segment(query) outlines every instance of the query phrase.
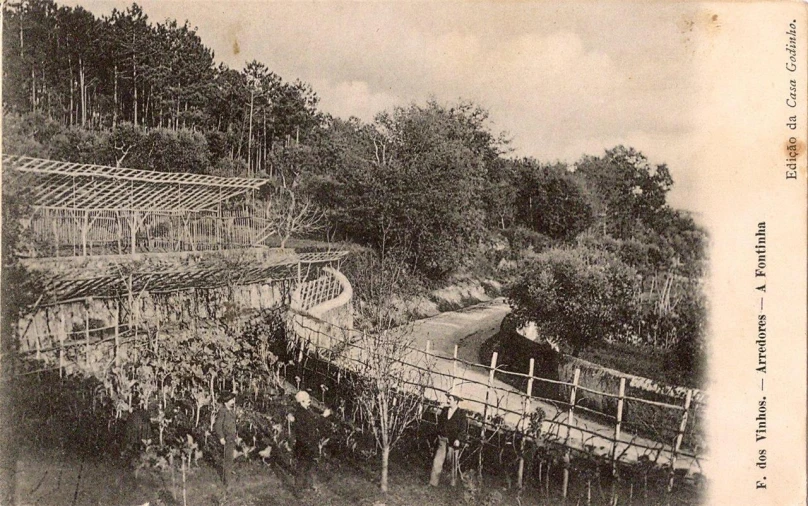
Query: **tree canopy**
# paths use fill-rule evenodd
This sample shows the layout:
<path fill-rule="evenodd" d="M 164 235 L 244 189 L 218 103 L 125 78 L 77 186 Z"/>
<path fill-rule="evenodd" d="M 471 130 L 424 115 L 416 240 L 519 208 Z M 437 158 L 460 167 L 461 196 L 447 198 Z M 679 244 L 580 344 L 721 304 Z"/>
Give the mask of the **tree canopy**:
<path fill-rule="evenodd" d="M 636 271 L 611 254 L 585 248 L 570 249 L 553 249 L 542 253 L 523 269 L 519 277 L 505 290 L 513 309 L 514 320 L 520 325 L 535 321 L 542 335 L 556 337 L 576 356 L 586 347 L 601 339 L 614 337 L 623 331 L 634 310 L 632 306 Z"/>
<path fill-rule="evenodd" d="M 484 208 L 482 195 L 487 160 L 496 159 L 499 145 L 484 123 L 484 113 L 478 108 L 465 104 L 445 106 L 433 101 L 424 106 L 412 105 L 381 114 L 372 125 L 364 125 L 356 121 L 334 121 L 328 131 L 329 142 L 324 143 L 319 158 L 324 160 L 323 166 L 310 172 L 306 178 L 306 188 L 327 207 L 338 231 L 348 237 L 379 249 L 402 248 L 410 252 L 409 260 L 428 276 L 438 279 L 463 265 L 467 251 L 475 248 L 484 231 Z"/>
<path fill-rule="evenodd" d="M 155 24 L 137 3 L 99 18 L 81 7 L 61 7 L 52 0 L 25 0 L 3 5 L 3 137 L 5 153 L 150 170 L 268 178 L 273 181 L 264 188 L 282 189 L 288 224 L 303 215 L 325 219 L 324 236 L 367 245 L 385 258 L 392 250 L 420 281 L 442 282 L 456 274 L 481 273 L 513 284 L 509 293 L 518 316 L 543 322 L 578 351 L 595 336 L 630 334 L 654 343 L 689 333 L 681 353 L 695 356 L 703 330 L 703 300 L 685 300 L 704 272 L 707 236 L 689 213 L 669 207 L 666 197 L 674 182 L 666 164 L 652 164 L 641 151 L 618 145 L 597 156 L 585 156 L 573 165 L 510 157 L 507 136 L 492 130 L 486 109 L 471 102 L 409 104 L 379 112 L 372 122 L 332 117 L 318 110 L 318 96 L 307 82 L 284 79 L 262 62 L 250 61 L 239 71 L 218 62 L 192 25 L 171 20 Z M 313 227 L 288 226 L 277 233 L 285 238 Z M 686 320 L 684 307 L 693 302 L 695 320 Z M 676 362 L 687 368 L 698 361 Z"/>

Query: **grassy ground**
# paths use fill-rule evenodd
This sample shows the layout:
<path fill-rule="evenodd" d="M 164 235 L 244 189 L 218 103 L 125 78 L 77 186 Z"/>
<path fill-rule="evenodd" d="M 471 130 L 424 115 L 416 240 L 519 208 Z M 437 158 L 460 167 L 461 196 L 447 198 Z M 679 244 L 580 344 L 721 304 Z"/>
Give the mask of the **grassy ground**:
<path fill-rule="evenodd" d="M 484 505 L 544 506 L 564 504 L 557 491 L 560 473 L 556 470 L 550 483 L 550 493 L 544 492 L 544 483 L 532 482 L 520 493 L 495 477 L 487 479 L 486 487 L 479 489 L 473 483 L 454 487 L 444 482 L 436 490 L 426 486 L 429 463 L 428 454 L 403 456 L 401 451 L 391 461 L 390 491 L 384 495 L 377 486 L 378 470 L 376 460 L 358 464 L 349 460 L 332 457 L 320 464 L 316 489 L 300 495 L 295 494 L 293 476 L 286 470 L 259 462 L 236 463 L 236 478 L 228 490 L 224 490 L 214 469 L 206 465 L 194 469 L 188 474 L 184 492 L 181 473 L 151 471 L 141 471 L 137 476 L 130 470 L 104 459 L 84 460 L 54 453 L 28 452 L 18 466 L 17 495 L 19 505 L 153 505 L 246 506 L 250 505 L 285 506 L 437 506 Z M 699 503 L 698 495 L 690 492 L 673 496 L 645 492 L 638 486 L 629 488 L 624 485 L 617 504 L 650 505 L 690 505 Z M 586 483 L 572 474 L 568 504 L 610 504 L 609 491 L 602 488 L 599 479 L 591 478 Z M 473 475 L 473 463 L 468 465 L 467 474 Z"/>
<path fill-rule="evenodd" d="M 627 344 L 599 342 L 583 351 L 580 358 L 613 369 L 626 373 L 651 379 L 666 384 L 697 388 L 701 388 L 697 378 L 674 374 L 665 367 L 665 355 L 663 351 L 650 348 L 640 347 Z"/>
<path fill-rule="evenodd" d="M 423 506 L 475 504 L 489 496 L 502 498 L 501 504 L 540 505 L 539 499 L 524 493 L 517 501 L 516 491 L 501 490 L 497 487 L 489 488 L 496 494 L 472 495 L 462 486 L 451 488 L 447 483 L 436 489 L 426 488 L 428 461 L 423 458 L 405 459 L 400 454 L 391 464 L 390 493 L 382 494 L 377 484 L 377 468 L 374 461 L 358 464 L 332 457 L 320 465 L 316 489 L 299 497 L 295 494 L 293 477 L 287 470 L 258 462 L 237 462 L 235 483 L 225 492 L 214 469 L 206 465 L 194 469 L 188 474 L 185 489 L 185 504 L 192 505 L 378 505 Z M 181 473 L 159 472 L 141 471 L 136 478 L 134 472 L 106 459 L 84 460 L 52 452 L 27 452 L 18 466 L 17 495 L 20 504 L 55 505 L 102 505 L 183 504 L 183 489 Z"/>

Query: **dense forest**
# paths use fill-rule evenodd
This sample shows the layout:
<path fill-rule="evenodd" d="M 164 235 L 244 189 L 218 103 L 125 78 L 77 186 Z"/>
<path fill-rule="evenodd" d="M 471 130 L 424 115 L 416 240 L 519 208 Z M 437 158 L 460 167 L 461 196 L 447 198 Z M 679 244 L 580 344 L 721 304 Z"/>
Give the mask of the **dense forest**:
<path fill-rule="evenodd" d="M 50 0 L 28 0 L 3 6 L 3 140 L 5 153 L 150 170 L 265 178 L 294 190 L 324 211 L 329 224 L 321 239 L 349 241 L 373 248 L 383 255 L 395 255 L 411 268 L 413 283 L 428 287 L 464 274 L 503 280 L 518 319 L 545 321 L 576 355 L 595 338 L 666 349 L 670 368 L 688 377 L 699 375 L 703 358 L 705 306 L 700 283 L 705 270 L 706 234 L 687 213 L 670 207 L 665 198 L 674 183 L 667 166 L 651 164 L 642 152 L 620 145 L 570 164 L 511 157 L 508 138 L 491 130 L 485 108 L 469 102 L 412 104 L 380 112 L 372 123 L 333 117 L 319 110 L 317 94 L 307 83 L 284 80 L 259 61 L 248 62 L 240 72 L 219 63 L 189 23 L 153 23 L 137 4 L 100 18 L 80 7 L 62 7 Z"/>

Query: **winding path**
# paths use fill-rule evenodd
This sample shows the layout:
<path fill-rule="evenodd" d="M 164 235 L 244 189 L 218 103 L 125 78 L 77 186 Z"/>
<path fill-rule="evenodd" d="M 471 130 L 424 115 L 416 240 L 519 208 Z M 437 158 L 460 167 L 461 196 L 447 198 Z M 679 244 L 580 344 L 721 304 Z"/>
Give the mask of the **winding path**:
<path fill-rule="evenodd" d="M 429 341 L 432 353 L 451 359 L 456 344 L 458 348 L 458 358 L 464 361 L 455 371 L 460 379 L 457 388 L 464 399 L 460 406 L 469 411 L 482 413 L 487 391 L 488 371 L 486 367 L 470 365 L 478 363 L 480 346 L 498 331 L 504 317 L 511 311 L 502 297 L 457 311 L 447 312 L 415 322 L 412 329 L 415 347 L 424 351 Z M 588 419 L 576 412 L 571 430 L 558 425 L 552 420 L 567 421 L 566 411 L 550 403 L 532 399 L 530 409 L 541 408 L 546 413 L 542 428 L 544 434 L 552 434 L 568 446 L 584 449 L 606 456 L 611 455 L 614 427 Z M 616 451 L 623 462 L 637 462 L 643 454 L 662 465 L 670 462 L 671 445 L 623 432 Z M 511 411 L 522 412 L 524 405 L 524 394 L 506 383 L 495 379 L 493 385 L 495 394 L 489 397 L 489 404 L 498 402 L 499 406 Z M 438 374 L 434 383 L 439 390 L 449 389 L 453 369 L 451 360 L 438 360 L 435 369 Z M 690 475 L 704 472 L 698 460 L 688 456 L 679 455 L 674 466 Z M 507 425 L 516 426 L 521 417 L 513 413 L 499 413 Z M 429 393 L 440 401 L 446 399 L 438 392 Z"/>

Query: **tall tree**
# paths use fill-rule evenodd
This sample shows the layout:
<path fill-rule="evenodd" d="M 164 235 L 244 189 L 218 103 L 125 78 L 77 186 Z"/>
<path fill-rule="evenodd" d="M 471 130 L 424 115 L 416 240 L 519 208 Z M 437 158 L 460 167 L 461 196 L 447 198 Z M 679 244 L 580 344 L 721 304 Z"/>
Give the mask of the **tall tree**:
<path fill-rule="evenodd" d="M 405 432 L 420 420 L 427 385 L 431 383 L 429 358 L 412 350 L 414 338 L 411 324 L 401 324 L 401 317 L 406 318 L 407 312 L 401 310 L 399 298 L 406 289 L 409 267 L 393 254 L 384 255 L 366 254 L 355 260 L 357 277 L 354 305 L 357 328 L 362 329 L 353 335 L 351 345 L 343 352 L 350 356 L 349 364 L 356 374 L 348 378 L 354 399 L 360 410 L 363 420 L 381 452 L 380 488 L 384 493 L 388 492 L 389 464 L 390 453 L 401 440 Z"/>
<path fill-rule="evenodd" d="M 602 157 L 586 156 L 576 164 L 576 172 L 581 174 L 592 188 L 597 197 L 597 211 L 605 222 L 609 232 L 619 238 L 630 238 L 635 231 L 638 224 L 653 224 L 657 214 L 666 206 L 666 196 L 673 183 L 670 173 L 666 165 L 651 165 L 643 154 L 632 148 L 618 146 L 606 151 Z"/>
<path fill-rule="evenodd" d="M 566 165 L 560 163 L 552 164 L 543 164 L 531 159 L 525 159 L 516 162 L 517 167 L 512 184 L 518 187 L 518 192 L 516 197 L 517 219 L 520 223 L 538 232 L 555 239 L 571 238 L 586 229 L 594 222 L 594 213 L 591 198 L 579 177 L 567 170 Z"/>
<path fill-rule="evenodd" d="M 352 239 L 384 250 L 396 246 L 406 246 L 410 254 L 408 260 L 422 272 L 435 279 L 445 276 L 463 265 L 469 249 L 476 249 L 483 234 L 485 213 L 482 197 L 487 162 L 496 158 L 499 147 L 496 138 L 487 130 L 484 113 L 480 109 L 462 104 L 453 108 L 430 102 L 423 106 L 414 105 L 381 114 L 373 125 L 363 125 L 357 121 L 342 122 L 332 121 L 328 130 L 333 143 L 322 156 L 325 165 L 335 167 L 333 172 L 312 174 L 307 183 L 309 191 L 317 195 L 323 205 L 330 208 L 340 231 Z"/>

